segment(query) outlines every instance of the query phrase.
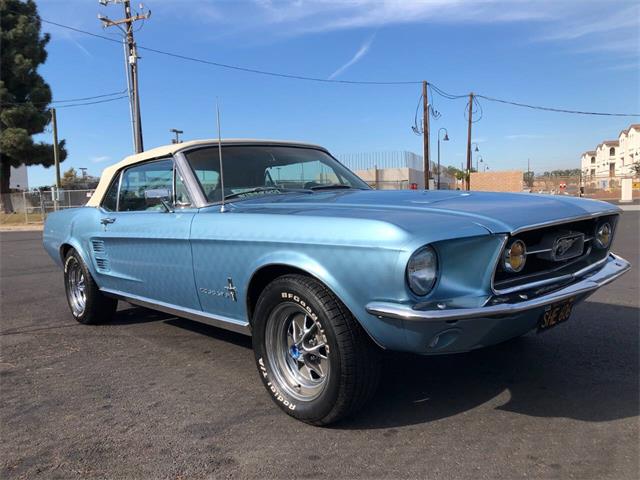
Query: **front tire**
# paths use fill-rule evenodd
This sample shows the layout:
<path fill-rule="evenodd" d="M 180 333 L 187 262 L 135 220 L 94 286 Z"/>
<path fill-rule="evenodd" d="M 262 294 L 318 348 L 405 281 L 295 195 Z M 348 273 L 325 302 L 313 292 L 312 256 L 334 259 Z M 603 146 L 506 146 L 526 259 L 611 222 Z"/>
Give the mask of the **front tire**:
<path fill-rule="evenodd" d="M 100 291 L 83 260 L 75 249 L 70 249 L 65 256 L 64 267 L 64 275 L 66 295 L 71 312 L 76 320 L 83 324 L 95 324 L 108 322 L 113 316 L 117 307 L 117 300 L 106 296 Z"/>
<path fill-rule="evenodd" d="M 374 394 L 379 380 L 380 368 L 379 351 L 357 321 L 335 295 L 317 280 L 301 275 L 286 275 L 275 280 L 264 289 L 256 305 L 253 324 L 253 347 L 258 368 L 263 382 L 274 402 L 288 414 L 307 423 L 318 425 L 327 425 L 342 419 L 360 408 Z"/>

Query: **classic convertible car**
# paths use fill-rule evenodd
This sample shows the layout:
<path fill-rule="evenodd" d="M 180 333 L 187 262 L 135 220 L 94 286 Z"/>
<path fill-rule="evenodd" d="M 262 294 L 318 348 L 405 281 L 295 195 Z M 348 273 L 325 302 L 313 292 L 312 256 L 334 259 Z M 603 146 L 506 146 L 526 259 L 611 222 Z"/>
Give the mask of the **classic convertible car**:
<path fill-rule="evenodd" d="M 106 322 L 114 315 L 118 300 L 159 310 L 251 336 L 259 375 L 274 402 L 289 415 L 312 424 L 327 425 L 355 411 L 373 394 L 378 380 L 381 348 L 428 355 L 462 352 L 501 342 L 534 330 L 544 331 L 568 319 L 574 305 L 630 269 L 629 263 L 609 251 L 620 211 L 611 204 L 571 197 L 451 191 L 374 191 L 321 147 L 301 143 L 249 140 L 208 140 L 174 144 L 131 156 L 105 170 L 96 191 L 85 207 L 49 214 L 44 229 L 44 248 L 63 269 L 67 299 L 73 316 L 83 324 Z"/>

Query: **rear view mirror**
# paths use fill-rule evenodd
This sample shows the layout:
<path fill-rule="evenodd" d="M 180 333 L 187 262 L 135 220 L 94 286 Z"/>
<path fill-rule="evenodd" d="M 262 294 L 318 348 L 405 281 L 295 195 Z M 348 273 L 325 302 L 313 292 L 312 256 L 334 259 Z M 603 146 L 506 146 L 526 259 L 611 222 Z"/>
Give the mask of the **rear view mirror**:
<path fill-rule="evenodd" d="M 144 194 L 146 200 L 151 200 L 155 199 L 157 200 L 162 199 L 169 200 L 171 197 L 171 192 L 166 188 L 156 188 L 152 189 L 145 189 Z"/>

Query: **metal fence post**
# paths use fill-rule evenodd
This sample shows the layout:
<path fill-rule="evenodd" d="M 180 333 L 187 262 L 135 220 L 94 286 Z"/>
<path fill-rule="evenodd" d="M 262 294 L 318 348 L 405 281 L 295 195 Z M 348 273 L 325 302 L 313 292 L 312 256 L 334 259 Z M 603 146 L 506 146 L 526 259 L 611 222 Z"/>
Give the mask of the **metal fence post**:
<path fill-rule="evenodd" d="M 44 203 L 43 196 L 41 192 L 39 192 L 40 201 L 41 217 L 41 218 L 44 223 L 45 217 L 45 208 Z"/>
<path fill-rule="evenodd" d="M 25 224 L 28 224 L 28 211 L 26 199 L 26 191 L 24 191 L 22 192 L 23 196 L 23 205 L 25 216 Z"/>

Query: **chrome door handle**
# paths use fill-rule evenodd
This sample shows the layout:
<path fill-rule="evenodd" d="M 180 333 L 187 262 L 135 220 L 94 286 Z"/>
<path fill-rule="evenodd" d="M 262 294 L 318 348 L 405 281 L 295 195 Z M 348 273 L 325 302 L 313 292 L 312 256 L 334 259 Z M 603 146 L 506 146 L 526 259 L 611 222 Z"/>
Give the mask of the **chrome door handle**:
<path fill-rule="evenodd" d="M 113 223 L 116 221 L 116 218 L 110 217 L 103 217 L 102 219 L 101 217 L 100 223 L 105 226 Z"/>

